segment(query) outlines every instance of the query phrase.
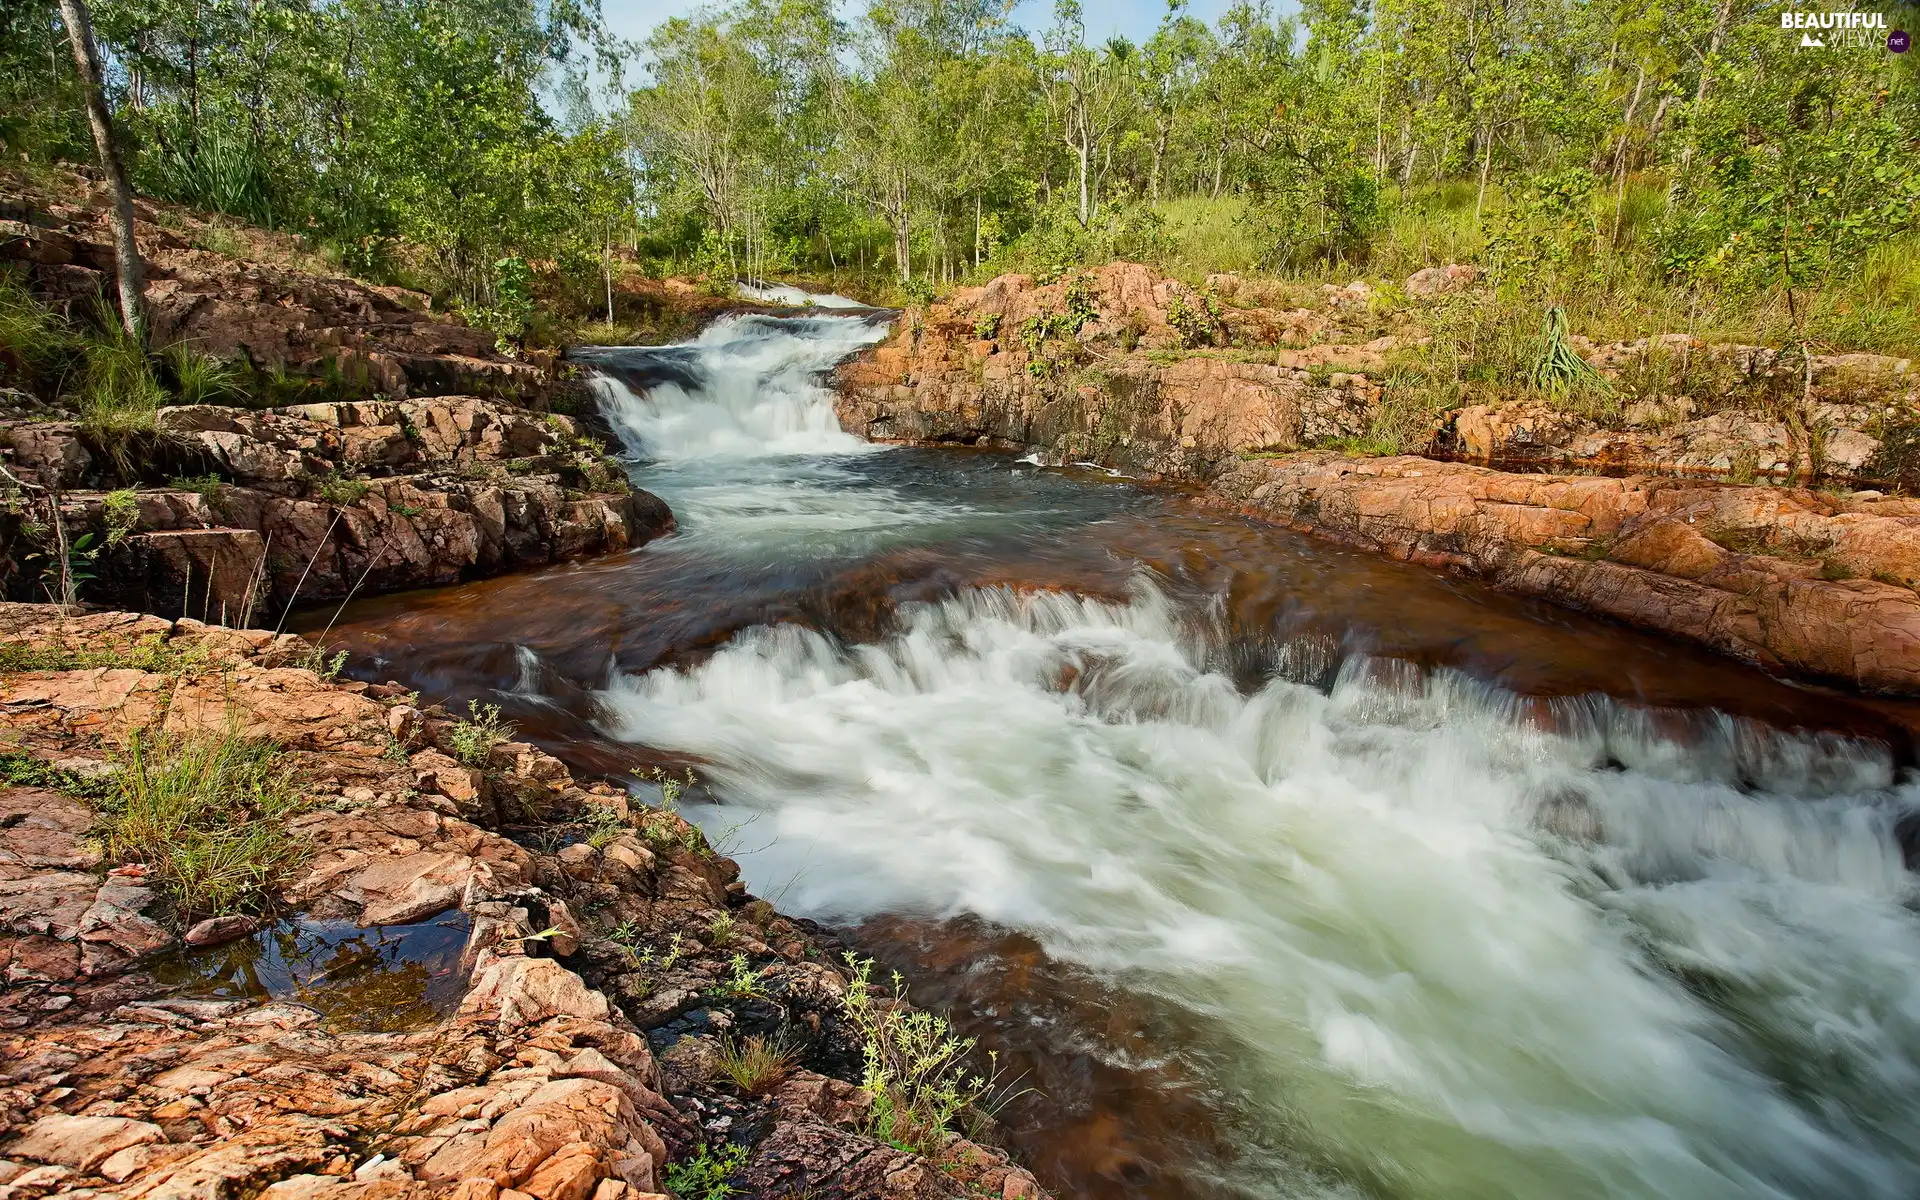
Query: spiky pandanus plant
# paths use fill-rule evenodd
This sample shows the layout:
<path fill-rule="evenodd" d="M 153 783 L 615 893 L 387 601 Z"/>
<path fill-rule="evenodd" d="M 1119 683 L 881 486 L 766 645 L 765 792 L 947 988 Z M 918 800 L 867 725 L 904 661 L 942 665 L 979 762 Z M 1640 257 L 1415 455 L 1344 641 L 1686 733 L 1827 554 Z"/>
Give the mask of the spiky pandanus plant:
<path fill-rule="evenodd" d="M 1611 392 L 1611 385 L 1603 376 L 1573 350 L 1567 341 L 1568 323 L 1564 309 L 1556 305 L 1547 308 L 1543 328 L 1543 350 L 1532 371 L 1530 382 L 1545 392 L 1564 393 L 1579 385 L 1585 385 Z"/>

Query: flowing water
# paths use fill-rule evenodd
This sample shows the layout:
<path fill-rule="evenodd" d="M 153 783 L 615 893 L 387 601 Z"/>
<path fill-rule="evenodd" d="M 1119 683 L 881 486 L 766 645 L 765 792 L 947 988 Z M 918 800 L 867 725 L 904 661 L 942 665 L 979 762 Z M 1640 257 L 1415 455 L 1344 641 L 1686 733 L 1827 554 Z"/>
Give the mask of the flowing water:
<path fill-rule="evenodd" d="M 757 895 L 843 929 L 991 1047 L 1026 1088 L 1002 1113 L 1013 1143 L 1062 1197 L 1915 1197 L 1920 1186 L 1920 897 L 1901 850 L 1911 837 L 1910 710 L 1792 687 L 1693 649 L 1257 524 L 1095 471 L 1045 470 L 996 453 L 873 448 L 839 431 L 818 373 L 885 331 L 869 317 L 729 318 L 686 346 L 597 352 L 604 410 L 635 454 L 634 479 L 672 504 L 682 531 L 638 552 L 526 576 L 359 603 L 335 627 L 384 679 L 504 703 L 523 727 L 584 768 L 623 772 L 642 761 L 697 761 L 706 785 L 691 815 L 732 849 Z"/>

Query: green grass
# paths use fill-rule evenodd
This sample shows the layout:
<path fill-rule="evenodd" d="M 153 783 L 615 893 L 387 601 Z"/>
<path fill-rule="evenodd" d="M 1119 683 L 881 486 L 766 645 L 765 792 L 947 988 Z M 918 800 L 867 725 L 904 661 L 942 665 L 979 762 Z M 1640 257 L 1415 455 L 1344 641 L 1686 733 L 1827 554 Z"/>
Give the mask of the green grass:
<path fill-rule="evenodd" d="M 794 1066 L 795 1056 L 791 1050 L 757 1035 L 737 1042 L 731 1037 L 721 1038 L 715 1061 L 715 1068 L 719 1076 L 733 1083 L 741 1092 L 751 1095 L 761 1095 L 770 1091 L 786 1079 Z"/>
<path fill-rule="evenodd" d="M 197 354 L 182 342 L 167 347 L 163 355 L 166 372 L 177 402 L 183 404 L 231 404 L 245 402 L 245 376 L 237 365 Z"/>
<path fill-rule="evenodd" d="M 21 751 L 0 752 L 0 780 L 11 786 L 44 788 L 64 792 L 85 798 L 98 798 L 110 794 L 115 785 L 110 778 L 102 776 L 86 776 L 56 767 Z"/>
<path fill-rule="evenodd" d="M 180 673 L 206 665 L 211 660 L 202 647 L 196 646 L 180 649 L 156 633 L 132 645 L 110 646 L 94 649 L 75 649 L 47 646 L 31 646 L 22 642 L 0 642 L 0 672 L 88 670 L 102 668 L 139 670 L 158 673 Z"/>
<path fill-rule="evenodd" d="M 121 769 L 112 791 L 97 802 L 100 818 L 96 832 L 109 861 L 144 864 L 184 921 L 215 915 L 259 910 L 268 904 L 272 890 L 305 856 L 305 847 L 288 833 L 286 824 L 304 805 L 292 766 L 279 746 L 268 740 L 246 738 L 233 730 L 176 737 L 137 732 L 117 761 Z"/>

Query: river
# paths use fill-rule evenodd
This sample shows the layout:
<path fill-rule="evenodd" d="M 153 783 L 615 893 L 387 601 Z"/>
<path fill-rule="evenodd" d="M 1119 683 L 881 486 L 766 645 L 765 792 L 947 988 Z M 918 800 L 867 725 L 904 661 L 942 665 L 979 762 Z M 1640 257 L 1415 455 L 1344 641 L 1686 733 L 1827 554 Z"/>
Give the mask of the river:
<path fill-rule="evenodd" d="M 1896 824 L 1916 805 L 1906 711 L 1789 685 L 1691 648 L 1275 529 L 1089 468 L 1045 469 L 1001 453 L 874 447 L 838 430 L 820 372 L 884 331 L 867 316 L 727 317 L 684 346 L 597 351 L 603 409 L 634 452 L 633 479 L 669 502 L 681 532 L 632 553 L 500 580 L 356 602 L 332 630 L 367 675 L 502 704 L 523 729 L 583 769 L 626 773 L 638 762 L 696 762 L 705 785 L 689 813 L 741 863 L 752 890 L 787 911 L 842 928 L 998 1054 L 1017 1094 L 1002 1112 L 1011 1142 L 1060 1197 L 1915 1197 L 1920 1186 L 1920 892 L 1903 864 Z"/>

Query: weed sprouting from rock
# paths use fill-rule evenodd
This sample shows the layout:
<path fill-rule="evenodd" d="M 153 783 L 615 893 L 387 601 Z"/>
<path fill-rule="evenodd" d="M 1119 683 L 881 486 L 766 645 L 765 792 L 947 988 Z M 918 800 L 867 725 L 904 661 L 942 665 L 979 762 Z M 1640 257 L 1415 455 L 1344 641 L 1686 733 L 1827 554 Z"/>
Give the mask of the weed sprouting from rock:
<path fill-rule="evenodd" d="M 483 705 L 476 701 L 469 701 L 469 718 L 457 720 L 448 731 L 447 736 L 455 757 L 462 763 L 471 767 L 486 767 L 494 746 L 511 738 L 513 734 L 513 725 L 501 719 L 501 708 L 497 705 Z"/>
<path fill-rule="evenodd" d="M 301 842 L 289 834 L 285 824 L 304 805 L 292 768 L 278 744 L 229 731 L 175 737 L 138 732 L 120 757 L 114 788 L 95 803 L 101 816 L 97 832 L 109 861 L 145 864 L 184 919 L 254 910 L 263 906 L 270 889 L 305 856 Z"/>

